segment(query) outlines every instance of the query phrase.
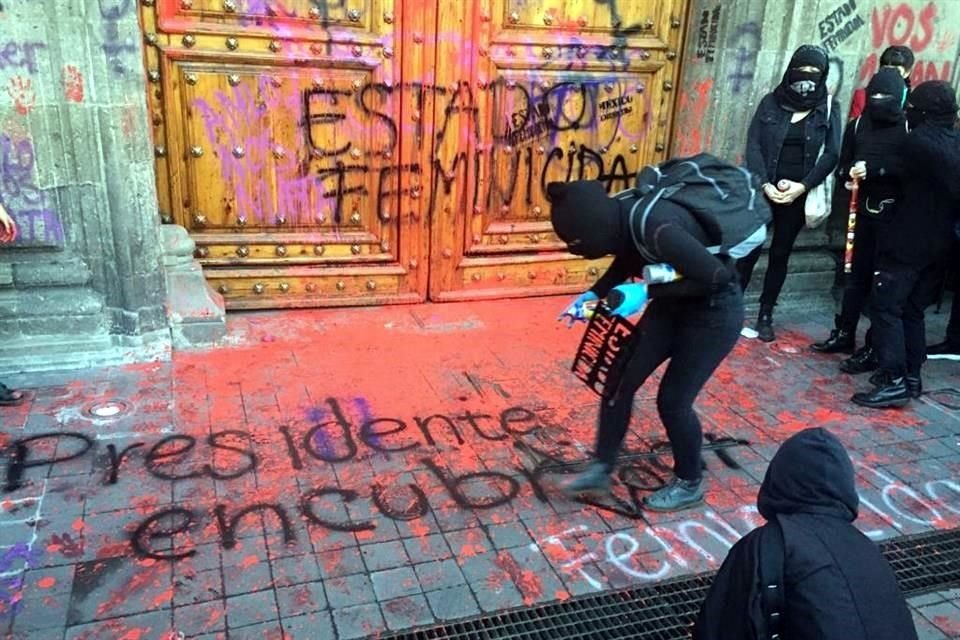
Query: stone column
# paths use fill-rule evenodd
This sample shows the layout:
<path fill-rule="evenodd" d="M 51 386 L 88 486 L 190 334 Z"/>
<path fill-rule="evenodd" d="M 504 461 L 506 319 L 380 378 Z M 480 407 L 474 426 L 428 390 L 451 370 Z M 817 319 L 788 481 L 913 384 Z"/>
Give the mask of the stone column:
<path fill-rule="evenodd" d="M 14 247 L 0 247 L 0 263 L 10 265 L 11 282 L 0 285 L 0 329 L 15 339 L 30 334 L 97 338 L 99 334 L 115 336 L 111 343 L 134 344 L 145 336 L 169 340 L 168 321 L 164 308 L 166 294 L 162 260 L 163 245 L 158 214 L 150 127 L 146 102 L 147 85 L 142 62 L 142 42 L 135 0 L 6 0 L 0 4 L 0 49 L 5 53 L 0 72 L 0 196 L 17 221 L 23 237 Z M 78 326 L 77 316 L 90 321 Z"/>

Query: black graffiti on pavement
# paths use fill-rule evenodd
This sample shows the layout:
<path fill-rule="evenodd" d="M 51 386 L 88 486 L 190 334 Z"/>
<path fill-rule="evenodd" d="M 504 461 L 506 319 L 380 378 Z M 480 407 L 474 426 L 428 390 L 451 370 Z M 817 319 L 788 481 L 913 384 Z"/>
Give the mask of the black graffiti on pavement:
<path fill-rule="evenodd" d="M 526 462 L 507 469 L 459 472 L 433 454 L 416 458 L 420 468 L 425 469 L 433 484 L 424 486 L 420 480 L 390 486 L 375 481 L 367 487 L 370 503 L 384 518 L 395 521 L 413 521 L 430 513 L 437 486 L 459 509 L 481 511 L 511 504 L 526 486 L 536 501 L 546 504 L 552 500 L 545 476 L 572 472 L 579 464 L 570 442 L 549 440 L 542 415 L 548 408 L 531 409 L 517 404 L 491 415 L 468 410 L 452 416 L 440 413 L 408 419 L 367 416 L 359 424 L 351 419 L 339 401 L 328 397 L 322 419 L 300 434 L 286 424 L 277 428 L 284 445 L 270 449 L 298 473 L 315 464 L 350 462 L 361 457 L 361 445 L 376 455 L 464 446 L 471 436 L 487 442 L 510 442 Z M 281 474 L 283 469 L 264 470 L 265 460 L 248 432 L 224 429 L 201 438 L 183 434 L 168 435 L 152 443 L 136 442 L 120 447 L 108 443 L 105 456 L 93 457 L 93 470 L 100 474 L 102 485 L 121 484 L 138 458 L 150 477 L 173 482 L 204 478 L 225 482 L 264 472 Z M 376 519 L 343 517 L 341 509 L 323 509 L 323 504 L 348 505 L 362 499 L 359 488 L 321 485 L 305 489 L 294 506 L 264 500 L 240 506 L 219 501 L 210 509 L 221 547 L 228 550 L 237 546 L 239 526 L 250 516 L 276 523 L 285 544 L 297 543 L 294 509 L 306 523 L 334 531 L 358 532 L 375 530 Z M 8 493 L 23 487 L 32 473 L 49 472 L 56 466 L 94 454 L 100 442 L 83 433 L 60 431 L 32 435 L 13 441 L 2 453 L 7 459 L 5 489 Z M 209 518 L 202 509 L 177 504 L 158 510 L 138 524 L 129 539 L 135 556 L 172 561 L 196 555 L 196 549 L 183 542 Z M 628 451 L 619 462 L 618 478 L 629 497 L 612 496 L 610 504 L 581 499 L 581 503 L 643 520 L 642 494 L 662 486 L 671 471 L 661 458 L 668 453 L 661 442 L 644 451 Z M 729 452 L 748 442 L 709 435 L 705 450 L 715 452 L 726 467 L 739 468 Z"/>

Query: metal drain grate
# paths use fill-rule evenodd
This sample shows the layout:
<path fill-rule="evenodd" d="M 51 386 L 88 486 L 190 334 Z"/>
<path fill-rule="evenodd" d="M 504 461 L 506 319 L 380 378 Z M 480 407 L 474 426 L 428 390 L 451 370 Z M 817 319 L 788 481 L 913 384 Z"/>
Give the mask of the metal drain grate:
<path fill-rule="evenodd" d="M 892 539 L 881 544 L 881 550 L 894 569 L 901 589 L 910 596 L 946 589 L 960 584 L 960 528 L 947 531 L 922 534 Z"/>
<path fill-rule="evenodd" d="M 715 575 L 711 572 L 653 584 L 578 597 L 562 602 L 504 611 L 463 620 L 380 637 L 384 640 L 608 640 L 616 638 L 629 638 L 635 640 L 679 640 L 689 638 L 691 625 Z M 948 531 L 905 536 L 880 543 L 881 551 L 893 567 L 902 590 L 909 596 L 960 586 L 960 528 Z"/>

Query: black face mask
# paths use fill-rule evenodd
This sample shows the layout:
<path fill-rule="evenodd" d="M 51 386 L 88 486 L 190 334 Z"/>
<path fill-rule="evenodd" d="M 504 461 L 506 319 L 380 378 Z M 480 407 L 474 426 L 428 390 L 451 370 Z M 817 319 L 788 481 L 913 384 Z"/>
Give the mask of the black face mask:
<path fill-rule="evenodd" d="M 873 120 L 884 122 L 896 122 L 902 119 L 903 113 L 899 100 L 890 95 L 885 95 L 882 97 L 868 97 L 868 113 Z"/>
<path fill-rule="evenodd" d="M 905 113 L 907 121 L 911 129 L 914 129 L 923 124 L 927 121 L 928 115 L 926 112 L 915 108 L 908 108 Z"/>
<path fill-rule="evenodd" d="M 907 89 L 902 77 L 897 69 L 889 67 L 883 67 L 871 79 L 866 88 L 867 102 L 866 114 L 872 121 L 882 123 L 893 123 L 902 122 L 904 117 L 903 108 L 906 101 Z"/>
<path fill-rule="evenodd" d="M 548 196 L 551 201 L 551 220 L 555 233 L 567 244 L 569 253 L 589 259 L 595 259 L 620 252 L 624 244 L 619 203 L 608 196 L 602 184 L 597 181 L 582 180 L 568 183 L 548 183 Z"/>
<path fill-rule="evenodd" d="M 800 96 L 806 97 L 816 91 L 818 85 L 823 74 L 818 71 L 804 71 L 796 69 L 791 69 L 788 75 L 789 86 L 791 90 Z"/>

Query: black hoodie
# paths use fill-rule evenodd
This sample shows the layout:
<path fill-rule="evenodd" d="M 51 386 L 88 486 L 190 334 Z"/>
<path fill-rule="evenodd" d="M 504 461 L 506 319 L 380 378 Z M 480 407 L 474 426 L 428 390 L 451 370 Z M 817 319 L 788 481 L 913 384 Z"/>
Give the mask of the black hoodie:
<path fill-rule="evenodd" d="M 782 640 L 917 640 L 912 618 L 892 570 L 874 543 L 851 524 L 857 516 L 858 500 L 853 466 L 841 443 L 824 428 L 810 428 L 795 434 L 781 446 L 768 468 L 756 502 L 761 513 L 768 520 L 776 517 L 782 527 L 785 550 L 784 576 L 786 606 L 781 627 Z M 759 607 L 758 561 L 760 545 L 769 542 L 772 531 L 769 524 L 748 533 L 731 550 L 715 578 L 695 625 L 693 640 L 749 640 L 762 637 L 765 629 Z"/>
<path fill-rule="evenodd" d="M 920 268 L 942 261 L 948 257 L 956 242 L 955 227 L 960 210 L 960 131 L 948 127 L 927 122 L 920 125 L 907 136 L 902 147 L 903 169 L 902 181 L 903 193 L 890 223 L 883 228 L 878 238 L 878 256 L 895 262 Z"/>
<path fill-rule="evenodd" d="M 642 225 L 637 215 L 632 235 L 629 226 L 629 207 L 622 201 L 608 196 L 602 184 L 595 180 L 580 180 L 567 183 L 554 182 L 547 185 L 551 204 L 551 220 L 554 230 L 567 245 L 569 252 L 590 259 L 611 255 L 616 256 L 607 270 L 590 289 L 600 298 L 605 298 L 612 288 L 631 278 L 642 277 L 643 266 L 656 262 L 670 263 L 684 277 L 669 283 L 649 285 L 649 297 L 708 297 L 731 286 L 737 278 L 732 259 L 711 254 L 706 247 L 719 242 L 718 238 L 712 238 L 692 214 L 685 209 L 667 200 L 659 200 Z M 633 235 L 642 243 L 646 255 L 642 255 L 632 240 Z"/>
<path fill-rule="evenodd" d="M 897 202 L 902 198 L 902 178 L 903 171 L 902 148 L 908 135 L 904 107 L 907 87 L 897 70 L 884 67 L 872 78 L 867 89 L 868 101 L 865 113 L 849 123 L 845 131 L 837 171 L 837 175 L 843 185 L 849 180 L 849 171 L 854 164 L 861 161 L 866 164 L 867 174 L 859 188 L 859 212 L 864 220 L 890 220 Z M 873 98 L 877 93 L 889 96 L 881 99 Z"/>

